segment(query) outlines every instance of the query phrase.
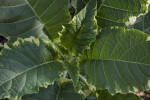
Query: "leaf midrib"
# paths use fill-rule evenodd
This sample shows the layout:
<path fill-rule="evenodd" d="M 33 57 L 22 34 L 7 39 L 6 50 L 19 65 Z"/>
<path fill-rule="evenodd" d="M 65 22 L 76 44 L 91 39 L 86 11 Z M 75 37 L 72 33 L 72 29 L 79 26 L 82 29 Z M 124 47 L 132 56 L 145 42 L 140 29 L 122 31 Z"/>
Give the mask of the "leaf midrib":
<path fill-rule="evenodd" d="M 110 19 L 99 16 L 96 16 L 96 18 L 98 18 L 109 21 L 118 23 L 123 24 L 126 22 L 121 22 Z"/>
<path fill-rule="evenodd" d="M 22 3 L 24 4 L 21 4 L 13 6 L 1 6 L 0 8 L 11 8 L 14 7 L 12 8 L 23 6 L 27 5 L 27 3 Z"/>
<path fill-rule="evenodd" d="M 87 59 L 84 59 L 80 61 L 83 62 L 81 61 L 92 60 L 96 60 L 101 61 L 99 60 L 104 61 L 110 61 L 119 62 L 128 63 L 132 63 L 141 65 L 150 66 L 150 64 L 148 64 L 137 62 L 132 61 L 134 62 L 132 62 L 123 60 L 113 59 L 104 59 L 100 58 L 100 59 L 93 58 L 89 59 L 91 58 Z"/>
<path fill-rule="evenodd" d="M 139 13 L 144 13 L 140 11 L 133 11 L 125 9 L 117 8 L 116 8 L 112 6 L 110 6 L 103 4 L 102 6 L 113 9 L 120 10 L 128 12 L 132 12 Z"/>
<path fill-rule="evenodd" d="M 76 30 L 76 32 L 75 32 L 75 38 L 73 39 L 73 42 L 70 48 L 71 52 L 74 47 L 74 46 L 76 43 L 75 43 L 80 32 L 81 29 L 83 25 L 82 21 L 81 21 L 81 25 L 79 29 L 77 29 L 77 25 L 76 28 L 77 30 Z M 78 24 L 76 23 L 76 24 Z M 76 21 L 77 22 L 77 21 Z"/>

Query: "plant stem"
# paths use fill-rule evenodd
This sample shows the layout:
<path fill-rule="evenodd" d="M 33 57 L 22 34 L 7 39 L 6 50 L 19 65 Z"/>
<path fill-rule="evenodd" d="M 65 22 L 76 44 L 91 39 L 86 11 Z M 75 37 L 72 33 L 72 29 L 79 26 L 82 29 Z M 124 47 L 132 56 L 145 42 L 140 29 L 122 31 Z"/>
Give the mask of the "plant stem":
<path fill-rule="evenodd" d="M 69 72 L 65 71 L 63 74 L 63 78 L 66 78 L 67 77 L 67 73 Z"/>
<path fill-rule="evenodd" d="M 79 74 L 79 78 L 90 90 L 90 87 L 88 83 L 84 77 L 80 75 Z"/>

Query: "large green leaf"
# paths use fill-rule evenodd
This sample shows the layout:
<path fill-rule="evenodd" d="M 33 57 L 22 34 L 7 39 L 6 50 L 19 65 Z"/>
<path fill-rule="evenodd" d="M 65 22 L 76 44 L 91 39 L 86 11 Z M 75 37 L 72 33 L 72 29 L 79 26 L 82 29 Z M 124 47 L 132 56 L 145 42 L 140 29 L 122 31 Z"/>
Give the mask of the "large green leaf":
<path fill-rule="evenodd" d="M 39 93 L 37 94 L 28 95 L 23 97 L 22 100 L 84 100 L 84 96 L 79 94 L 75 92 L 73 85 L 71 82 L 65 82 L 60 84 L 56 83 L 53 85 L 48 86 L 47 90 L 46 88 L 41 88 Z"/>
<path fill-rule="evenodd" d="M 148 9 L 147 4 L 148 6 L 148 0 L 99 0 L 97 1 L 102 1 L 102 2 L 98 9 L 97 16 L 98 26 L 104 28 L 104 27 L 113 26 L 126 26 L 134 24 L 135 20 L 136 22 L 136 17 L 140 15 L 140 14 L 144 14 L 146 13 Z"/>
<path fill-rule="evenodd" d="M 63 45 L 71 51 L 72 53 L 77 54 L 82 53 L 82 51 L 88 47 L 91 42 L 95 40 L 95 37 L 97 33 L 97 26 L 95 17 L 96 15 L 96 0 L 90 0 L 90 1 L 84 9 L 80 12 L 71 20 L 69 24 L 66 24 L 64 28 L 63 28 L 61 40 L 62 45 Z"/>
<path fill-rule="evenodd" d="M 109 93 L 107 90 L 102 90 L 97 92 L 98 94 L 98 100 L 143 100 L 141 98 L 134 94 L 128 93 L 130 94 L 117 94 L 113 96 L 110 94 Z"/>
<path fill-rule="evenodd" d="M 138 21 L 138 22 L 133 25 L 132 28 L 138 29 L 150 35 L 150 12 L 144 16 L 141 16 Z"/>
<path fill-rule="evenodd" d="M 70 20 L 70 15 L 68 7 L 69 0 L 27 0 L 30 5 L 32 9 L 36 14 L 40 20 L 42 24 L 43 25 L 45 26 L 49 33 L 50 33 L 51 37 L 55 38 L 58 37 L 58 32 L 62 30 L 62 25 L 68 23 Z"/>
<path fill-rule="evenodd" d="M 58 53 L 56 49 L 54 48 L 52 43 L 48 41 L 39 40 L 32 37 L 31 38 L 25 39 L 26 40 L 20 39 L 13 44 L 8 44 L 2 51 L 0 57 L 0 98 L 10 97 L 11 98 L 19 97 L 25 94 L 29 94 L 34 93 L 37 91 L 38 87 L 45 87 L 50 84 L 54 81 L 59 78 L 60 75 L 64 70 L 61 63 L 57 60 L 58 58 Z"/>
<path fill-rule="evenodd" d="M 80 66 L 82 70 L 82 72 L 85 76 L 89 83 L 94 85 L 95 87 L 96 85 L 96 89 L 108 89 L 111 94 L 121 92 L 125 93 L 130 92 L 134 92 L 146 90 L 150 89 L 149 78 L 150 80 L 150 41 L 148 41 L 148 35 L 144 33 L 137 30 L 132 29 L 116 28 L 107 28 L 102 30 L 99 34 L 96 41 L 91 45 L 91 49 L 86 50 L 84 56 L 80 59 L 82 59 Z"/>
<path fill-rule="evenodd" d="M 43 30 L 43 26 L 39 21 L 29 6 L 26 2 L 26 0 L 0 0 L 0 35 L 1 35 L 7 38 L 11 42 L 17 41 L 18 37 L 23 38 L 27 38 L 31 36 L 33 36 L 37 38 L 41 38 L 48 39 L 47 37 L 42 30 Z"/>

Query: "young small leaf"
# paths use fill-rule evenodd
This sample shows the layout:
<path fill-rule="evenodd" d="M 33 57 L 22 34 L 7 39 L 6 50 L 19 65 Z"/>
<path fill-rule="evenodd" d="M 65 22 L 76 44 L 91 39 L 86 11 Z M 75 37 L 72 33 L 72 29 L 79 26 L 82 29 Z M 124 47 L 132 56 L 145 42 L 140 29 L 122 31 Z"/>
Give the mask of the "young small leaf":
<path fill-rule="evenodd" d="M 96 20 L 95 18 L 97 9 L 96 8 L 96 0 L 90 0 L 90 1 L 83 10 L 76 15 L 69 23 L 70 24 L 66 24 L 64 28 L 63 28 L 61 40 L 62 45 L 63 45 L 71 51 L 73 55 L 77 54 L 77 56 L 80 52 L 80 55 L 83 51 L 83 50 L 87 48 L 91 42 L 95 40 L 95 37 L 97 33 L 97 27 Z"/>
<path fill-rule="evenodd" d="M 77 60 L 78 59 L 73 58 L 68 61 L 66 61 L 65 60 L 64 65 L 68 72 L 73 82 L 74 87 L 76 88 L 79 78 L 79 73 L 80 69 L 79 68 L 79 64 Z"/>

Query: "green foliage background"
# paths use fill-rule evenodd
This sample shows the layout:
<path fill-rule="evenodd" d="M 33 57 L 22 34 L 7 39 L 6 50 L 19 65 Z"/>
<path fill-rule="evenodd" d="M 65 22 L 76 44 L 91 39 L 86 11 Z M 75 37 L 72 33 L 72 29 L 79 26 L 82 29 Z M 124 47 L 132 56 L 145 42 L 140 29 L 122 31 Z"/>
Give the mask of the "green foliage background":
<path fill-rule="evenodd" d="M 0 99 L 2 100 L 7 98 L 11 100 L 86 100 L 141 100 L 141 98 L 135 95 L 136 92 L 148 90 L 150 89 L 150 43 L 149 39 L 150 27 L 150 13 L 148 12 L 149 0 L 70 0 L 0 0 L 0 35 L 8 39 L 8 42 L 2 45 L 0 53 Z"/>

